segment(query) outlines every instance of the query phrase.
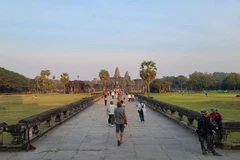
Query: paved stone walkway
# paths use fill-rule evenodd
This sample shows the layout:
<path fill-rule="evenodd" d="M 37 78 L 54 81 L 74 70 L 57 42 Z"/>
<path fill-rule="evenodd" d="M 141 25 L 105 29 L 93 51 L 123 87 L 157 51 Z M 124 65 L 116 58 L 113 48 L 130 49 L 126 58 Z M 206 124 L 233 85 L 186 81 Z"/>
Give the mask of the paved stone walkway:
<path fill-rule="evenodd" d="M 127 160 L 202 160 L 200 159 L 209 160 L 235 160 L 240 159 L 240 151 L 229 151 L 217 150 L 224 155 L 221 157 L 216 157 L 211 154 L 203 156 L 200 151 L 200 147 L 197 136 L 194 135 L 177 124 L 149 108 L 147 110 L 147 115 L 145 118 L 145 122 L 140 122 L 137 111 L 135 102 L 127 102 L 126 107 L 126 111 L 128 119 L 128 124 L 125 129 L 124 143 L 118 148 L 115 133 L 115 127 L 108 126 L 107 121 L 106 108 L 102 99 L 92 106 L 88 108 L 63 124 L 57 127 L 33 143 L 37 150 L 26 152 L 0 152 L 0 160 L 71 160 L 118 160 L 122 159 Z"/>

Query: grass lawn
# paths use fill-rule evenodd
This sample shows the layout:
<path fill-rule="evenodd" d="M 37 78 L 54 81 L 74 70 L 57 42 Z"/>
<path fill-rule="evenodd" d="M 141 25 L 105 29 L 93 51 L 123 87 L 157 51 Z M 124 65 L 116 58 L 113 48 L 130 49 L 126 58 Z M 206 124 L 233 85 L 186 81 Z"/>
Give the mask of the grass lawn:
<path fill-rule="evenodd" d="M 16 95 L 0 95 L 0 122 L 5 122 L 8 124 L 14 124 L 18 122 L 19 120 L 30 116 L 36 114 L 40 113 L 47 110 L 65 105 L 79 100 L 83 98 L 83 97 L 87 97 L 90 95 L 87 93 L 83 93 L 79 94 L 35 94 L 36 98 L 32 98 L 32 94 L 26 95 L 22 94 Z"/>
<path fill-rule="evenodd" d="M 200 110 L 204 108 L 210 113 L 210 109 L 213 107 L 217 108 L 222 116 L 224 120 L 240 120 L 240 97 L 236 97 L 236 94 L 230 93 L 208 93 L 208 94 L 207 98 L 204 93 L 191 94 L 189 95 L 186 93 L 182 95 L 177 93 L 171 95 L 169 94 L 159 94 L 151 93 L 150 97 L 151 96 L 158 100 L 177 105 L 181 107 L 188 108 L 192 110 L 200 112 Z"/>
<path fill-rule="evenodd" d="M 240 97 L 236 97 L 236 93 L 213 93 L 209 92 L 207 98 L 204 93 L 191 94 L 189 95 L 186 93 L 182 95 L 178 93 L 172 94 L 165 94 L 151 93 L 150 96 L 151 96 L 158 100 L 172 104 L 173 104 L 196 111 L 200 112 L 200 110 L 204 108 L 210 113 L 210 109 L 213 107 L 217 108 L 222 116 L 224 120 L 240 120 Z M 233 142 L 240 142 L 240 134 L 239 132 L 237 133 L 231 133 L 228 139 Z M 196 127 L 196 120 L 194 124 Z"/>

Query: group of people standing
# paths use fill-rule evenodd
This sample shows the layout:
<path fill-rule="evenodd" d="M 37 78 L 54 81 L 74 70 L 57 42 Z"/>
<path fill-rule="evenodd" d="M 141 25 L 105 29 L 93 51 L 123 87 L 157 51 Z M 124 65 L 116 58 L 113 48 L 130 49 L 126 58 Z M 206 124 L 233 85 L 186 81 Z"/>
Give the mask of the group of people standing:
<path fill-rule="evenodd" d="M 216 144 L 220 142 L 222 138 L 222 124 L 221 126 L 222 116 L 217 112 L 219 111 L 215 108 L 213 108 L 212 107 L 211 112 L 208 116 L 206 109 L 202 109 L 200 113 L 201 113 L 201 117 L 199 117 L 198 122 L 198 126 L 196 131 L 199 137 L 200 144 L 201 146 L 202 154 L 205 155 L 209 152 L 216 156 L 222 156 L 221 154 L 216 152 L 214 148 L 214 144 Z M 206 147 L 204 143 L 205 141 L 207 142 L 207 146 Z M 217 138 L 217 142 L 216 140 Z"/>

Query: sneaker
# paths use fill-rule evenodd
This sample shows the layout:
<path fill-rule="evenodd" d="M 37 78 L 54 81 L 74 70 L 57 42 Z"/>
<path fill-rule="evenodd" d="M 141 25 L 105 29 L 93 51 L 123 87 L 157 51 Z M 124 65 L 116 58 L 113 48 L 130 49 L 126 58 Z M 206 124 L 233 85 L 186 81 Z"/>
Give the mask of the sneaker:
<path fill-rule="evenodd" d="M 218 153 L 216 153 L 215 156 L 222 156 L 222 154 Z"/>
<path fill-rule="evenodd" d="M 113 127 L 113 125 L 110 126 Z"/>
<path fill-rule="evenodd" d="M 119 147 L 120 145 L 121 144 L 119 140 L 118 139 L 117 143 Z"/>

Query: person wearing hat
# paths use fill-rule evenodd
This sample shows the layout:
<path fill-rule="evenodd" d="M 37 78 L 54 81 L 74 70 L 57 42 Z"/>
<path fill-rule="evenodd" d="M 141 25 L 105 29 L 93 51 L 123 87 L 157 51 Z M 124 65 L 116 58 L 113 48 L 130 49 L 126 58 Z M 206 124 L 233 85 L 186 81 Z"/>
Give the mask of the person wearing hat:
<path fill-rule="evenodd" d="M 222 118 L 220 114 L 219 114 L 217 109 L 215 108 L 211 108 L 211 112 L 208 116 L 209 118 L 213 128 L 216 132 L 217 133 L 214 137 L 214 144 L 216 145 L 220 144 L 218 143 L 221 142 L 222 136 L 222 131 L 221 133 L 222 127 L 221 127 L 222 125 L 221 124 Z"/>
<path fill-rule="evenodd" d="M 217 133 L 213 130 L 209 117 L 208 118 L 207 113 L 206 109 L 202 109 L 200 113 L 201 115 L 198 119 L 198 124 L 197 129 L 196 131 L 199 137 L 199 139 L 201 147 L 202 153 L 203 155 L 207 155 L 207 150 L 204 144 L 204 140 L 205 141 L 207 142 L 208 150 L 212 152 L 213 155 L 218 156 L 222 156 L 221 154 L 216 152 L 213 146 L 213 140 L 212 142 L 213 134 Z"/>

